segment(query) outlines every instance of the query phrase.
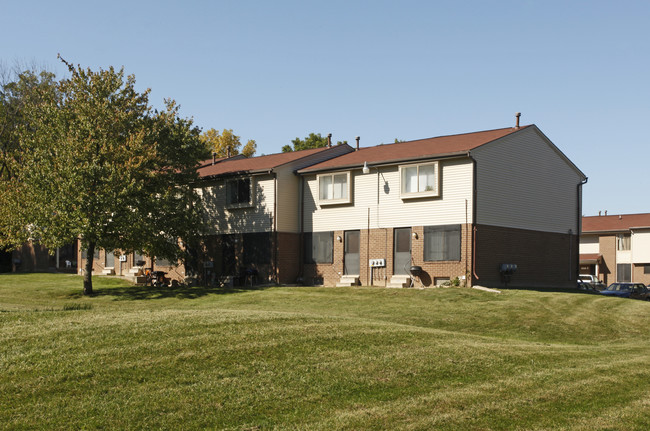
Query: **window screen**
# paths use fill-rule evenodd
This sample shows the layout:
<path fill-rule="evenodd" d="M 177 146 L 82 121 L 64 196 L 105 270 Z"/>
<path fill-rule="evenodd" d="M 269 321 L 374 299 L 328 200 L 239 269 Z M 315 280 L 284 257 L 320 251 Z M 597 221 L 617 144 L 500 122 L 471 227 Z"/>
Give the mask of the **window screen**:
<path fill-rule="evenodd" d="M 461 249 L 461 225 L 445 225 L 443 226 L 424 226 L 424 261 L 460 261 Z"/>
<path fill-rule="evenodd" d="M 304 239 L 305 251 L 305 263 L 333 263 L 333 231 L 328 231 L 324 232 L 305 233 Z"/>

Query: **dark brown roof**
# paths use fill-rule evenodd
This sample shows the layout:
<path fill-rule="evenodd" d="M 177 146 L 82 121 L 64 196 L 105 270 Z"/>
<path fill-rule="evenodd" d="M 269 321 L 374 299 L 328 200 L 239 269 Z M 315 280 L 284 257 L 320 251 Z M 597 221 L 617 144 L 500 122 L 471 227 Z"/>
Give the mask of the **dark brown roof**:
<path fill-rule="evenodd" d="M 587 253 L 583 254 L 580 254 L 579 257 L 581 262 L 588 262 L 593 261 L 598 262 L 602 262 L 602 254 L 596 253 Z"/>
<path fill-rule="evenodd" d="M 346 168 L 360 166 L 367 162 L 369 166 L 393 162 L 440 157 L 465 153 L 470 150 L 530 126 L 525 126 L 518 128 L 507 128 L 424 139 L 362 148 L 358 150 L 298 171 L 300 173 L 304 173 L 332 169 Z"/>
<path fill-rule="evenodd" d="M 321 148 L 311 149 L 291 152 L 274 154 L 248 158 L 222 160 L 218 163 L 200 167 L 198 170 L 200 177 L 205 177 L 241 173 L 251 173 L 267 171 L 290 162 L 330 149 L 329 147 L 323 147 Z"/>
<path fill-rule="evenodd" d="M 618 215 L 596 216 L 587 216 L 582 218 L 582 233 L 597 232 L 621 232 L 628 231 L 632 228 L 650 227 L 650 213 L 646 213 L 642 214 L 628 214 Z"/>

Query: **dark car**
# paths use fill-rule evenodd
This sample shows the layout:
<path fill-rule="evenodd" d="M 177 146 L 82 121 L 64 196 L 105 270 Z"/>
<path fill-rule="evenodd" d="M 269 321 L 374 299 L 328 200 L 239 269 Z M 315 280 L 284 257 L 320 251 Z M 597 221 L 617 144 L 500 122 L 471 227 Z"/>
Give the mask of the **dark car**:
<path fill-rule="evenodd" d="M 650 300 L 650 291 L 646 286 L 641 283 L 620 282 L 611 284 L 607 289 L 600 292 L 602 295 L 645 300 Z"/>

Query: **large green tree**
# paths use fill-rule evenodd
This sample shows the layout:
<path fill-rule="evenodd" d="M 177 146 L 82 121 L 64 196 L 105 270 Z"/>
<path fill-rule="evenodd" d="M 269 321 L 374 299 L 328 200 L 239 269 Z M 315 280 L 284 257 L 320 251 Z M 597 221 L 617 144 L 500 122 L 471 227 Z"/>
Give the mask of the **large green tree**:
<path fill-rule="evenodd" d="M 156 111 L 148 103 L 149 89 L 141 93 L 135 90 L 135 77 L 113 69 L 94 71 L 62 61 L 67 65 L 71 76 L 56 83 L 57 99 L 39 98 L 25 106 L 25 116 L 29 119 L 20 127 L 20 145 L 4 159 L 13 175 L 0 184 L 0 240 L 15 248 L 27 240 L 35 240 L 52 249 L 78 239 L 87 253 L 83 284 L 85 294 L 92 294 L 92 270 L 94 249 L 99 248 L 128 252 L 140 250 L 147 254 L 175 260 L 184 259 L 186 247 L 202 230 L 202 204 L 191 184 L 198 179 L 196 168 L 199 161 L 209 156 L 199 137 L 200 131 L 191 121 L 180 117 L 176 103 L 167 99 L 165 110 Z"/>
<path fill-rule="evenodd" d="M 285 145 L 281 148 L 283 153 L 302 150 L 307 149 L 320 148 L 328 146 L 328 139 L 326 136 L 324 137 L 319 133 L 311 133 L 303 139 L 296 137 L 292 142 L 293 146 L 289 145 Z M 347 141 L 338 141 L 337 145 L 347 144 Z"/>
<path fill-rule="evenodd" d="M 240 154 L 240 153 L 247 157 L 251 157 L 255 154 L 257 147 L 255 140 L 248 140 L 241 151 L 241 137 L 234 134 L 232 129 L 225 129 L 221 132 L 213 128 L 212 128 L 201 134 L 201 139 L 202 141 L 210 151 L 215 152 L 218 157 L 234 156 Z"/>

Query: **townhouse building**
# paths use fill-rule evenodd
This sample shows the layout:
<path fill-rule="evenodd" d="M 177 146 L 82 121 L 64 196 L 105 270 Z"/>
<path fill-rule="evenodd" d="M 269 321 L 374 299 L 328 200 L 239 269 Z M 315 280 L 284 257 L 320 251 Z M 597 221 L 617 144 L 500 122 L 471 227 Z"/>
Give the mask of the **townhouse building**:
<path fill-rule="evenodd" d="M 640 282 L 646 284 L 650 284 L 650 213 L 636 214 L 604 215 L 582 217 L 583 228 L 580 243 L 580 273 L 594 275 L 606 285 L 616 282 Z"/>

